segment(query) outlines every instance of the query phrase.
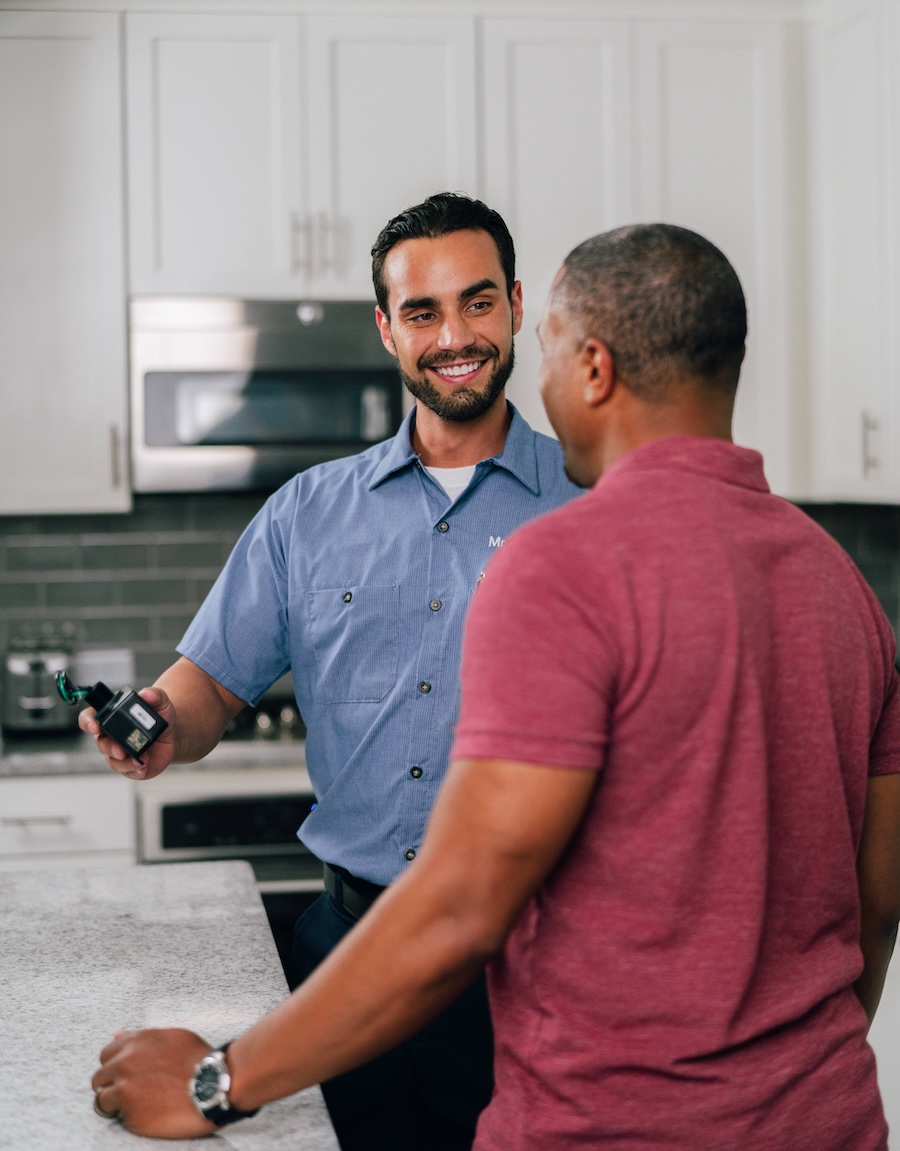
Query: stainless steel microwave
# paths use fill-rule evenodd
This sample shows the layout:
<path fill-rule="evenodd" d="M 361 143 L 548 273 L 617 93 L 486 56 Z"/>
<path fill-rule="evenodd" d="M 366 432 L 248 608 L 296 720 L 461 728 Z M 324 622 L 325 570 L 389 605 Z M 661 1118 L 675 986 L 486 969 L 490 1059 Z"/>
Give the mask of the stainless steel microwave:
<path fill-rule="evenodd" d="M 140 297 L 130 301 L 131 459 L 133 488 L 139 492 L 274 489 L 297 472 L 321 462 L 356 452 L 394 434 L 403 417 L 403 390 L 394 360 L 382 345 L 375 321 L 373 303 L 362 301 L 278 301 L 190 297 Z"/>

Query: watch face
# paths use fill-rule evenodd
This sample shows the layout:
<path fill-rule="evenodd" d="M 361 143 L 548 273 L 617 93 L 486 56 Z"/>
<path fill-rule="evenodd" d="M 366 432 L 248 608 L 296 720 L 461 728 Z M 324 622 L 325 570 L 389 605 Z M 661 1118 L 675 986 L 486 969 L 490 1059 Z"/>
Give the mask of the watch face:
<path fill-rule="evenodd" d="M 193 1095 L 199 1104 L 208 1103 L 215 1099 L 220 1089 L 220 1071 L 215 1064 L 201 1064 L 197 1071 L 194 1082 Z"/>

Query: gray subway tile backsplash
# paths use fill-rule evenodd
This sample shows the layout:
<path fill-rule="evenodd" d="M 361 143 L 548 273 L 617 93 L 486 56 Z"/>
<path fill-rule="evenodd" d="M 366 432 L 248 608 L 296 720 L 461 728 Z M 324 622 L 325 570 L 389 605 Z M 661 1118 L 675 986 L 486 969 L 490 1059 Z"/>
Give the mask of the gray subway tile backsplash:
<path fill-rule="evenodd" d="M 131 515 L 32 516 L 0 517 L 0 651 L 17 637 L 59 636 L 65 632 L 77 645 L 86 647 L 129 646 L 135 651 L 136 674 L 141 684 L 152 682 L 173 660 L 177 643 L 219 572 L 238 536 L 263 502 L 263 494 L 235 495 L 137 496 Z"/>
<path fill-rule="evenodd" d="M 262 493 L 226 495 L 137 496 L 131 515 L 0 517 L 0 651 L 19 635 L 51 635 L 68 627 L 78 644 L 91 647 L 128 646 L 134 650 L 138 685 L 150 682 L 174 659 L 176 645 L 243 529 L 264 500 Z M 900 624 L 900 508 L 889 505 L 804 505 L 804 509 L 845 547 L 862 569 L 897 631 Z"/>

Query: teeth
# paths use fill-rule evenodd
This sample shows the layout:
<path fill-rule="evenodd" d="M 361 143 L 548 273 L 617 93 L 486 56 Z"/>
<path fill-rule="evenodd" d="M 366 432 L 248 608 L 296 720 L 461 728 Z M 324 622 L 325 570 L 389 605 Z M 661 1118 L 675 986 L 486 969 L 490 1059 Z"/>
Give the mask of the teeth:
<path fill-rule="evenodd" d="M 486 361 L 471 361 L 467 363 L 437 366 L 432 369 L 443 376 L 455 377 L 468 374 L 479 368 Z"/>

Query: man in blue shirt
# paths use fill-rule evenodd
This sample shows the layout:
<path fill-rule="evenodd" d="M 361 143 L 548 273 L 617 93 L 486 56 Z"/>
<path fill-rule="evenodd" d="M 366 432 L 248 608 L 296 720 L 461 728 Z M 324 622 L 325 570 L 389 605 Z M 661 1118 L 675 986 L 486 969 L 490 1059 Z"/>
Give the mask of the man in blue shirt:
<path fill-rule="evenodd" d="M 479 201 L 444 192 L 390 220 L 372 250 L 380 334 L 416 402 L 396 436 L 359 454 L 301 472 L 270 498 L 240 539 L 224 570 L 178 648 L 181 657 L 144 696 L 171 724 L 138 770 L 84 712 L 82 725 L 95 735 L 111 766 L 135 779 L 153 777 L 174 761 L 191 762 L 211 750 L 232 718 L 290 668 L 308 733 L 305 757 L 318 802 L 298 835 L 325 864 L 326 892 L 297 922 L 292 959 L 294 984 L 303 980 L 415 856 L 448 761 L 458 704 L 460 643 L 466 607 L 491 555 L 519 525 L 579 494 L 565 476 L 558 443 L 533 431 L 505 399 L 504 388 L 513 367 L 513 338 L 523 322 L 521 285 L 515 278 L 513 242 L 501 217 Z M 492 1039 L 482 979 L 412 1040 L 360 1069 L 322 1085 L 344 1151 L 470 1148 L 478 1115 L 491 1096 Z"/>

